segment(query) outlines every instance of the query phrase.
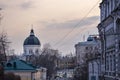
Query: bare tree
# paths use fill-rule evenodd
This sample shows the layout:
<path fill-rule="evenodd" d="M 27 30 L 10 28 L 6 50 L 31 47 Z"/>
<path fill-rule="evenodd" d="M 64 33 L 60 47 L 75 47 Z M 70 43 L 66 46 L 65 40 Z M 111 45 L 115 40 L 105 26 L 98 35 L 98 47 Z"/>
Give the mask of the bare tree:
<path fill-rule="evenodd" d="M 47 77 L 51 78 L 52 77 L 53 77 L 56 71 L 57 63 L 57 62 L 59 55 L 59 51 L 57 50 L 51 49 L 50 44 L 45 44 L 43 48 L 42 53 L 39 57 L 38 64 L 38 66 L 46 67 L 47 69 Z"/>
<path fill-rule="evenodd" d="M 0 63 L 2 61 L 6 61 L 7 60 L 6 55 L 7 50 L 9 46 L 8 46 L 10 42 L 8 41 L 8 37 L 6 33 L 1 33 L 0 36 L 0 56 L 1 54 L 0 59 Z"/>

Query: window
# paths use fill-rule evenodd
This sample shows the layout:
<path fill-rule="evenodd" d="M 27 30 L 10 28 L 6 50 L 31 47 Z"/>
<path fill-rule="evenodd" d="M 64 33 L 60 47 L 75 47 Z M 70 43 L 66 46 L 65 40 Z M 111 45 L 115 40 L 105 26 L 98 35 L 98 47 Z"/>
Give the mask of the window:
<path fill-rule="evenodd" d="M 109 68 L 109 56 L 106 56 L 106 69 L 108 72 Z"/>
<path fill-rule="evenodd" d="M 88 47 L 86 47 L 86 50 L 88 50 Z"/>
<path fill-rule="evenodd" d="M 110 54 L 110 71 L 112 71 L 112 56 Z"/>
<path fill-rule="evenodd" d="M 116 60 L 115 56 L 115 54 L 113 59 L 114 61 L 114 72 L 116 69 L 116 63 L 115 58 Z"/>
<path fill-rule="evenodd" d="M 117 30 L 118 28 L 120 32 L 120 19 L 117 19 L 116 24 Z"/>
<path fill-rule="evenodd" d="M 25 49 L 24 51 L 25 55 L 27 52 Z"/>
<path fill-rule="evenodd" d="M 108 1 L 107 8 L 107 17 L 109 14 L 109 3 Z"/>
<path fill-rule="evenodd" d="M 37 48 L 35 52 L 37 55 L 39 52 L 39 50 Z"/>
<path fill-rule="evenodd" d="M 12 64 L 11 63 L 7 63 L 7 67 L 12 67 Z"/>
<path fill-rule="evenodd" d="M 119 0 L 115 0 L 115 9 L 118 5 L 119 3 Z"/>
<path fill-rule="evenodd" d="M 31 48 L 29 51 L 29 54 L 33 54 L 33 50 Z"/>
<path fill-rule="evenodd" d="M 116 24 L 117 31 L 117 35 L 120 37 L 120 19 L 117 19 Z M 119 39 L 120 41 L 120 38 Z"/>
<path fill-rule="evenodd" d="M 120 40 L 119 42 L 119 51 L 120 49 Z"/>
<path fill-rule="evenodd" d="M 113 2 L 114 4 L 113 0 L 111 0 L 111 12 L 113 9 Z"/>

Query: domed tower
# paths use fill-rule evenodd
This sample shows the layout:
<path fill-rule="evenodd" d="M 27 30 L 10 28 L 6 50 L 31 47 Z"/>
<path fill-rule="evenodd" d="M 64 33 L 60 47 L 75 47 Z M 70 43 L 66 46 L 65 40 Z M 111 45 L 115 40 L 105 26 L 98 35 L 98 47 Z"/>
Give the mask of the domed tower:
<path fill-rule="evenodd" d="M 23 56 L 24 55 L 26 61 L 28 57 L 29 59 L 32 55 L 37 56 L 41 53 L 40 47 L 41 47 L 40 41 L 39 40 L 34 34 L 34 30 L 32 28 L 29 36 L 29 37 L 26 38 L 23 45 L 24 52 Z"/>

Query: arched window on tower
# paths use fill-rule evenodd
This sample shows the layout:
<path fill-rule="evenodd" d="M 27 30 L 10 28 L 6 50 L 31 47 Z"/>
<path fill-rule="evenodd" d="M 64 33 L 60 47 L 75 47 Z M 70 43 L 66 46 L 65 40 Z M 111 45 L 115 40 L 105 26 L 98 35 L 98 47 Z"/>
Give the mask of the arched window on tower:
<path fill-rule="evenodd" d="M 29 54 L 33 54 L 33 50 L 31 48 L 29 51 Z"/>
<path fill-rule="evenodd" d="M 37 49 L 36 48 L 35 54 L 39 54 L 39 50 Z"/>

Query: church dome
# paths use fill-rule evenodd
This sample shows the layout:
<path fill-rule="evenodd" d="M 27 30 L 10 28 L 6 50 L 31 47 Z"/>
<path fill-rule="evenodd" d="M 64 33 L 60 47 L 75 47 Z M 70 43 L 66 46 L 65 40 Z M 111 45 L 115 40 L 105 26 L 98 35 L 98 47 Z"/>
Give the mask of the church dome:
<path fill-rule="evenodd" d="M 34 35 L 34 31 L 35 30 L 31 29 L 30 36 L 25 39 L 24 44 L 25 45 L 41 45 L 39 39 Z"/>
<path fill-rule="evenodd" d="M 94 37 L 90 36 L 87 38 L 87 41 L 94 41 Z"/>
<path fill-rule="evenodd" d="M 87 39 L 87 41 L 96 41 L 97 40 L 97 36 L 89 36 Z"/>

